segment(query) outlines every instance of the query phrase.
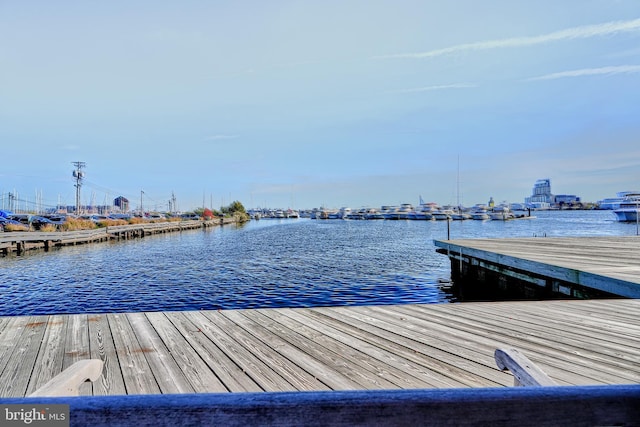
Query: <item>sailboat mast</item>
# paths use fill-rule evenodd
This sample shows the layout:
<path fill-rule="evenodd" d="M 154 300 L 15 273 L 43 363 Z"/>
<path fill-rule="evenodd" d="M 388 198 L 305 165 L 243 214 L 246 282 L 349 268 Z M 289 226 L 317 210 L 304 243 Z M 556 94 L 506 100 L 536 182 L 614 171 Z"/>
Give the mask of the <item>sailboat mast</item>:
<path fill-rule="evenodd" d="M 457 161 L 457 208 L 459 212 L 460 210 L 460 161 L 460 157 L 458 154 Z"/>

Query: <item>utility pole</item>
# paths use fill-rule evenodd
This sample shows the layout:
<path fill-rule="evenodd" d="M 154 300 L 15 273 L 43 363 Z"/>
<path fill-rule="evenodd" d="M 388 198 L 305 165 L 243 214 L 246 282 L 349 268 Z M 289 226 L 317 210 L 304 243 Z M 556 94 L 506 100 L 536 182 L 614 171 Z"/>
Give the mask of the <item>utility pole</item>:
<path fill-rule="evenodd" d="M 141 217 L 144 217 L 143 200 L 143 196 L 144 192 L 145 191 L 141 190 L 140 203 L 140 209 Z"/>
<path fill-rule="evenodd" d="M 80 214 L 81 200 L 81 193 L 82 181 L 84 177 L 84 172 L 81 170 L 86 166 L 86 162 L 77 161 L 72 163 L 76 168 L 72 174 L 76 181 L 75 188 L 76 186 L 76 214 Z"/>

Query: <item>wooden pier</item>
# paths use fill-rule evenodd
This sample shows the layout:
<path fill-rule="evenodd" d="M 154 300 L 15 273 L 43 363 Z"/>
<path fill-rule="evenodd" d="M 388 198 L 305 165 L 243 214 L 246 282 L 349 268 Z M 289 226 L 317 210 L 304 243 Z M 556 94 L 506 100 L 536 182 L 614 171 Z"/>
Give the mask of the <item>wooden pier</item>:
<path fill-rule="evenodd" d="M 177 232 L 185 230 L 190 230 L 235 223 L 233 217 L 213 220 L 203 221 L 196 220 L 133 224 L 117 226 L 111 226 L 89 230 L 41 232 L 37 231 L 15 232 L 0 232 L 0 255 L 16 254 L 20 255 L 30 250 L 48 250 L 58 247 L 116 240 L 124 240 L 140 238 L 150 235 L 161 233 Z"/>
<path fill-rule="evenodd" d="M 76 361 L 90 358 L 103 360 L 105 365 L 101 379 L 92 384 L 85 383 L 81 395 L 123 395 L 281 391 L 376 390 L 441 388 L 476 388 L 513 386 L 513 377 L 497 368 L 493 356 L 496 348 L 518 348 L 560 385 L 634 384 L 640 382 L 640 300 L 556 301 L 512 302 L 277 309 L 30 316 L 0 318 L 0 398 L 21 397 L 29 394 Z"/>
<path fill-rule="evenodd" d="M 603 297 L 619 296 L 640 299 L 640 236 L 618 236 L 614 237 L 535 238 L 477 239 L 434 241 L 437 251 L 450 257 L 453 281 L 464 286 L 466 292 L 477 299 L 482 299 L 482 294 L 487 295 L 490 287 L 497 287 L 501 291 L 510 292 L 518 289 L 523 296 L 532 298 Z"/>

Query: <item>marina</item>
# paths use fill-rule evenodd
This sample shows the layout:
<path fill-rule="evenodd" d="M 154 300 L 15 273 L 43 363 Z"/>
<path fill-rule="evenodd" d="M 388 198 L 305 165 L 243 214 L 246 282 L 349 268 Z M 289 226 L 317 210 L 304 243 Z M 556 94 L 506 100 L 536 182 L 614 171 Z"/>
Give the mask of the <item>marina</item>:
<path fill-rule="evenodd" d="M 512 387 L 514 377 L 495 366 L 494 353 L 497 348 L 517 348 L 560 385 L 594 385 L 637 384 L 640 379 L 640 304 L 636 300 L 501 302 L 434 305 L 373 306 L 183 312 L 161 312 L 5 317 L 0 319 L 0 393 L 3 398 L 26 396 L 77 360 L 100 359 L 105 363 L 102 375 L 95 383 L 84 383 L 80 395 L 160 394 L 355 390 L 396 390 L 403 389 Z"/>
<path fill-rule="evenodd" d="M 42 291 L 27 290 L 26 301 L 2 301 L 14 314 L 36 309 L 33 314 L 0 316 L 0 397 L 4 403 L 70 404 L 72 422 L 96 425 L 117 425 L 118 420 L 134 418 L 150 425 L 161 419 L 192 424 L 215 421 L 226 425 L 323 423 L 403 425 L 428 418 L 435 424 L 458 423 L 555 425 L 561 423 L 626 425 L 638 417 L 640 369 L 640 305 L 637 299 L 611 298 L 638 287 L 638 239 L 626 225 L 612 220 L 610 230 L 624 234 L 611 236 L 439 240 L 444 228 L 428 221 L 294 221 L 286 221 L 158 235 L 154 238 L 87 246 L 82 253 L 65 247 L 57 256 L 78 258 L 78 268 L 85 272 L 90 259 L 115 260 L 107 254 L 112 247 L 124 262 L 130 250 L 139 262 L 134 270 L 144 278 L 131 296 L 134 305 L 101 311 L 99 301 L 119 296 L 122 285 L 131 288 L 132 275 L 119 282 L 98 268 L 94 277 L 111 282 L 106 297 L 89 281 L 55 285 L 53 301 L 33 301 Z M 571 287 L 558 278 L 540 279 L 539 266 L 548 271 L 572 270 L 582 286 L 600 280 L 593 288 L 607 293 L 608 299 L 442 303 L 412 303 L 383 297 L 442 295 L 446 289 L 410 278 L 387 276 L 363 291 L 375 298 L 362 305 L 350 299 L 337 307 L 335 294 L 358 279 L 341 279 L 325 289 L 296 282 L 302 293 L 276 302 L 272 308 L 259 308 L 268 301 L 243 288 L 241 272 L 250 272 L 261 252 L 249 251 L 244 259 L 230 243 L 259 250 L 260 235 L 265 232 L 265 249 L 276 245 L 277 253 L 264 251 L 266 266 L 278 259 L 293 267 L 294 277 L 309 277 L 300 267 L 308 265 L 323 282 L 332 281 L 319 272 L 312 250 L 318 250 L 318 260 L 327 260 L 327 249 L 342 253 L 345 271 L 355 269 L 348 256 L 358 235 L 372 245 L 351 253 L 363 268 L 396 266 L 409 242 L 424 253 L 426 235 L 430 236 L 436 258 L 446 260 L 436 249 L 449 256 L 451 278 L 457 283 L 478 266 L 501 274 L 496 282 L 510 287 L 509 278 L 532 279 L 532 286 L 556 289 L 565 298 L 584 297 L 584 289 Z M 156 271 L 149 257 L 140 259 L 140 253 L 170 255 L 183 267 L 175 246 L 189 259 L 224 273 L 203 291 L 217 305 L 211 291 L 234 279 L 220 294 L 236 296 L 239 309 L 211 309 L 206 305 L 196 308 L 171 296 L 160 275 L 145 279 L 143 264 Z M 81 360 L 101 363 L 100 375 L 79 387 L 80 398 L 27 397 Z M 470 221 L 459 221 L 454 233 L 535 235 L 559 218 L 542 216 L 540 221 Z M 497 356 L 506 352 L 523 354 L 550 380 L 547 387 L 514 387 L 516 373 L 505 371 Z M 5 259 L 29 276 L 30 285 L 43 282 L 29 271 L 29 262 L 39 260 L 34 269 L 58 257 L 47 254 Z M 304 230 L 305 251 L 298 253 L 286 248 L 298 246 L 298 240 L 282 244 L 271 232 L 287 231 L 287 237 Z M 232 253 L 240 270 L 225 271 L 231 266 L 218 252 L 202 258 L 203 249 L 214 244 Z M 584 217 L 560 217 L 564 228 L 573 233 Z M 288 293 L 292 278 L 283 277 L 273 291 L 276 297 Z M 313 248 L 308 242 L 324 235 L 340 238 Z M 306 302 L 307 307 L 291 307 L 309 292 L 322 298 Z M 382 244 L 396 257 L 378 257 L 372 250 Z M 582 234 L 602 233 L 602 223 L 591 228 L 586 221 Z M 63 278 L 74 274 L 73 265 L 65 261 Z M 189 294 L 203 282 L 190 276 Z M 4 289 L 23 289 L 20 279 Z M 163 268 L 172 266 L 167 257 L 161 257 Z M 503 262 L 499 268 L 487 268 L 490 262 Z M 389 240 L 390 232 L 398 239 L 394 248 Z M 399 271 L 412 271 L 411 264 L 403 264 Z M 406 287 L 388 288 L 389 280 Z M 414 260 L 419 265 L 432 262 L 427 258 Z M 169 268 L 166 278 L 180 277 Z M 566 233 L 555 226 L 548 233 Z M 207 246 L 188 246 L 202 240 Z M 92 296 L 86 302 L 78 292 Z M 479 263 L 481 253 L 490 254 Z M 76 313 L 57 312 L 62 308 Z"/>

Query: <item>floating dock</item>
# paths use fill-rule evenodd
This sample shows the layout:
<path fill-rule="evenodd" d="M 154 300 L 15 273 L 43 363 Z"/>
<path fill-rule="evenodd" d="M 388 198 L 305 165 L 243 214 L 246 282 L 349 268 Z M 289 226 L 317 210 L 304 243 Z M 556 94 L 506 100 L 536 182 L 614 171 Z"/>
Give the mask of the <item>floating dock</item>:
<path fill-rule="evenodd" d="M 517 348 L 560 385 L 636 384 L 640 382 L 640 300 L 615 300 L 469 303 L 456 304 L 332 307 L 173 312 L 126 313 L 0 317 L 0 397 L 21 397 L 29 394 L 76 361 L 91 358 L 103 360 L 105 366 L 100 380 L 82 385 L 81 395 L 124 395 L 280 391 L 379 390 L 441 388 L 475 388 L 513 386 L 513 377 L 497 368 L 494 359 L 495 348 Z"/>
<path fill-rule="evenodd" d="M 437 251 L 450 257 L 453 282 L 459 284 L 472 299 L 480 299 L 492 291 L 517 292 L 527 298 L 608 297 L 617 296 L 640 299 L 640 236 L 619 236 L 614 237 L 536 238 L 475 239 L 434 241 Z"/>

